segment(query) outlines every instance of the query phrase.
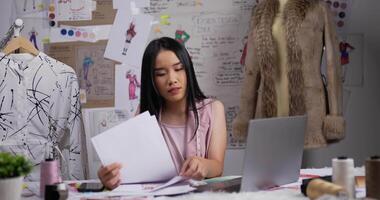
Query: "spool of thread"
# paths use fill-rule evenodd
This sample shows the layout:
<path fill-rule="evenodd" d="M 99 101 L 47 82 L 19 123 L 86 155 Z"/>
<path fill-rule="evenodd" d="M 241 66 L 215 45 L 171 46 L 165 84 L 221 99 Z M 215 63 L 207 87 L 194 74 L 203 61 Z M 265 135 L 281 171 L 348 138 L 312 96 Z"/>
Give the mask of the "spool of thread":
<path fill-rule="evenodd" d="M 365 161 L 365 169 L 366 179 L 365 177 L 366 183 L 366 195 L 369 199 L 370 198 L 380 199 L 380 156 L 373 156 Z"/>
<path fill-rule="evenodd" d="M 355 184 L 354 167 L 354 163 L 353 159 L 345 157 L 337 157 L 339 158 L 334 158 L 332 161 L 332 179 L 333 183 L 343 187 L 347 193 L 348 197 L 351 199 L 355 198 Z"/>
<path fill-rule="evenodd" d="M 41 161 L 40 185 L 40 196 L 43 197 L 44 197 L 45 190 L 45 186 L 48 185 L 52 185 L 61 182 L 61 178 L 59 174 L 59 164 L 57 160 L 49 159 L 48 159 L 42 162 Z"/>
<path fill-rule="evenodd" d="M 341 196 L 346 195 L 346 193 L 343 187 L 329 182 L 321 179 L 312 179 L 308 184 L 306 190 L 306 195 L 312 200 L 316 199 L 323 195 L 327 194 L 337 196 Z"/>
<path fill-rule="evenodd" d="M 59 184 L 50 185 L 46 185 L 44 197 L 45 200 L 66 200 L 68 197 L 68 190 L 67 186 L 63 183 L 57 183 Z"/>

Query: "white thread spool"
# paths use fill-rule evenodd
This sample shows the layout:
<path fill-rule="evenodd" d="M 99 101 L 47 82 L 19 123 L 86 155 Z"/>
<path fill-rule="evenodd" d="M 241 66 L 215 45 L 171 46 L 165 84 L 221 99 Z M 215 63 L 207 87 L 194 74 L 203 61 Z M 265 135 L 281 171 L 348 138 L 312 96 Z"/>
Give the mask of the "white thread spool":
<path fill-rule="evenodd" d="M 353 159 L 345 157 L 337 157 L 339 158 L 334 158 L 332 161 L 332 179 L 333 183 L 342 186 L 346 191 L 350 199 L 354 199 L 356 195 L 355 194 L 355 184 L 354 167 L 354 163 Z"/>

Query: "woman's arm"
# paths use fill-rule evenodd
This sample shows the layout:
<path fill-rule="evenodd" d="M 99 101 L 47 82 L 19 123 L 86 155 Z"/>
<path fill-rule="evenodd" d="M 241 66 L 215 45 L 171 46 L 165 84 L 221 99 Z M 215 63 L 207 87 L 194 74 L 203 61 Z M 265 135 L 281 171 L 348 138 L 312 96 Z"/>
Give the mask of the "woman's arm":
<path fill-rule="evenodd" d="M 208 158 L 194 157 L 188 158 L 184 163 L 182 167 L 180 175 L 198 179 L 209 178 L 214 177 L 221 176 L 223 172 L 224 160 L 225 153 L 227 142 L 227 136 L 225 115 L 224 108 L 223 104 L 219 101 L 214 101 L 212 104 L 213 118 L 214 122 L 211 129 L 211 138 L 208 153 Z"/>

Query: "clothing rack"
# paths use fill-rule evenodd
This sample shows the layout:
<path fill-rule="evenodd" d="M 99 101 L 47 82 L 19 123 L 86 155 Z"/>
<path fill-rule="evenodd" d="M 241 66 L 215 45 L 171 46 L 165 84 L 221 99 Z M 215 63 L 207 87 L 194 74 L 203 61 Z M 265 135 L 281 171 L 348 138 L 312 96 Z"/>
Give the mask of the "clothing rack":
<path fill-rule="evenodd" d="M 5 36 L 0 42 L 0 49 L 2 50 L 11 39 L 12 37 L 16 37 L 20 36 L 20 34 L 24 26 L 23 20 L 21 19 L 16 19 L 14 23 L 11 26 L 5 35 Z"/>

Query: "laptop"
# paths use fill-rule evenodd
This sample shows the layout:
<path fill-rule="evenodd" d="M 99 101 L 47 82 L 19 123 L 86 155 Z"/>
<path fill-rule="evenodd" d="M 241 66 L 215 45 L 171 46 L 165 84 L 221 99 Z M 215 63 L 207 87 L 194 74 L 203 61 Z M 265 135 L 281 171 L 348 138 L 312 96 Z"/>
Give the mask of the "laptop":
<path fill-rule="evenodd" d="M 248 136 L 246 142 L 246 147 L 244 160 L 243 173 L 243 177 L 237 176 L 221 177 L 205 180 L 208 184 L 197 187 L 196 192 L 213 191 L 238 192 L 242 192 L 263 190 L 298 181 L 300 170 L 304 145 L 304 139 L 307 117 L 305 116 L 295 116 L 293 117 L 287 117 L 260 119 L 250 120 L 248 130 Z"/>
<path fill-rule="evenodd" d="M 252 191 L 263 190 L 297 181 L 299 176 L 304 146 L 304 139 L 306 128 L 307 116 L 293 116 L 291 117 L 285 117 L 261 119 L 250 120 L 248 130 L 248 136 L 246 142 L 246 147 L 244 159 L 243 174 L 240 191 Z"/>

